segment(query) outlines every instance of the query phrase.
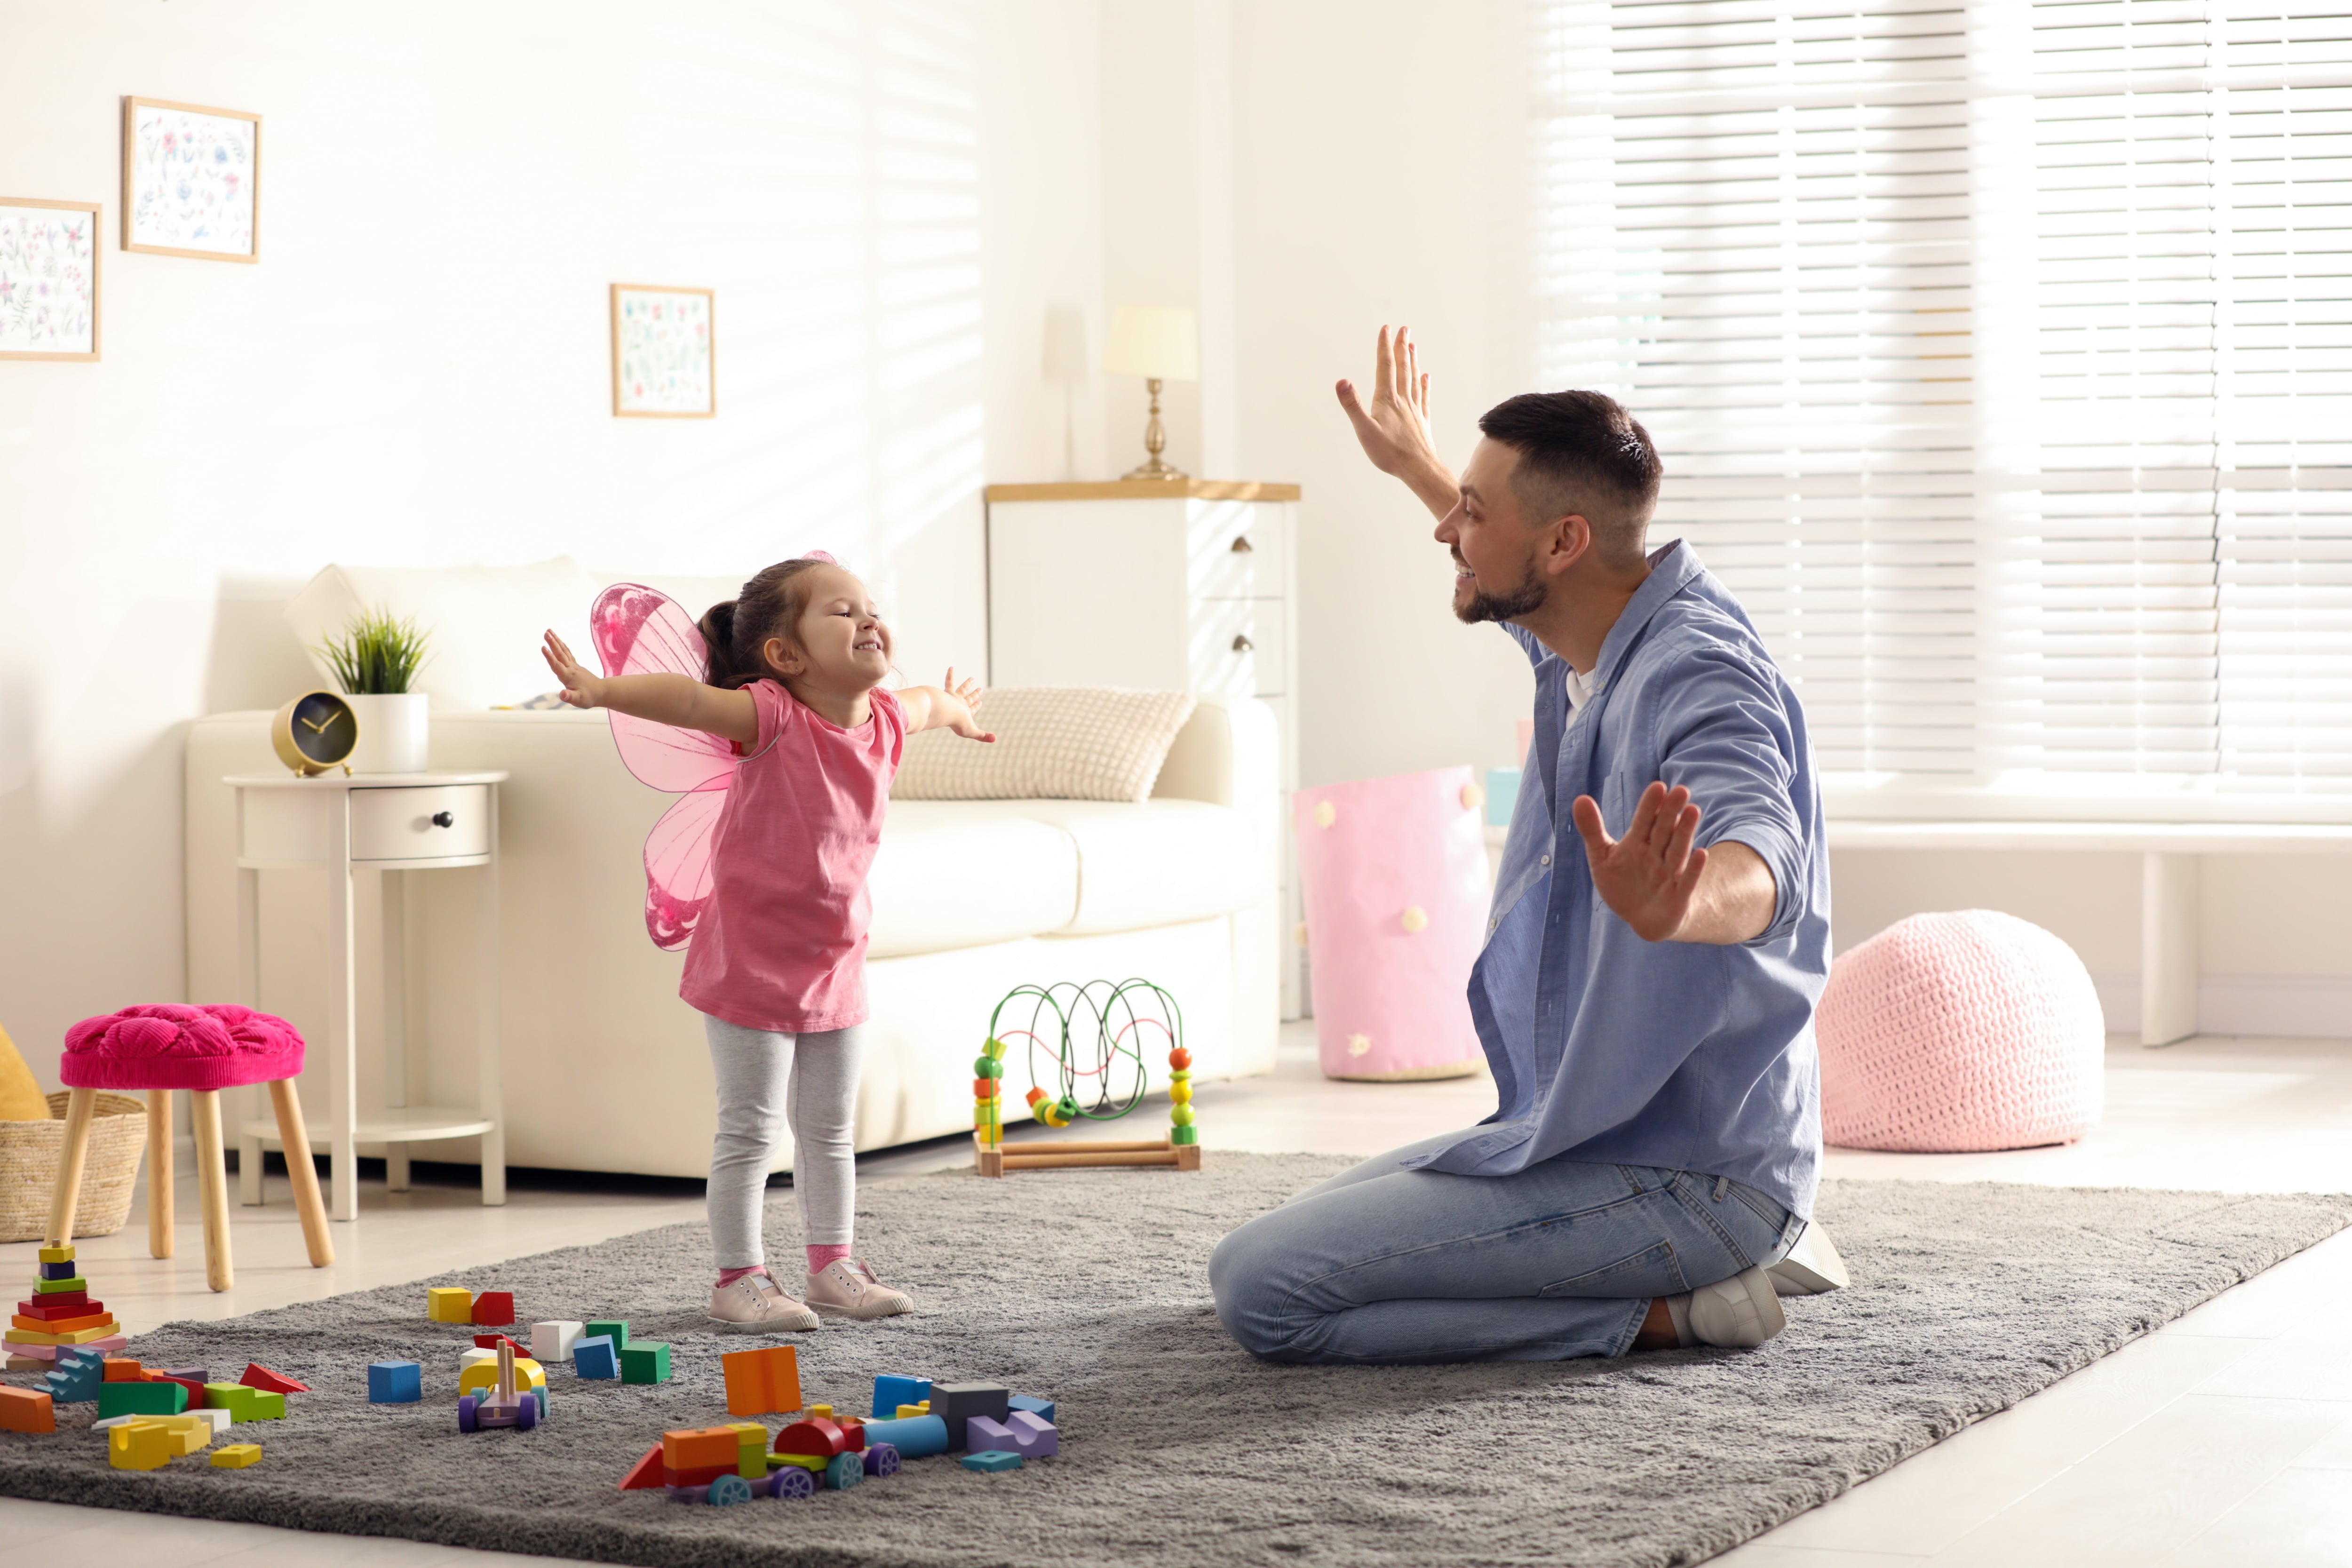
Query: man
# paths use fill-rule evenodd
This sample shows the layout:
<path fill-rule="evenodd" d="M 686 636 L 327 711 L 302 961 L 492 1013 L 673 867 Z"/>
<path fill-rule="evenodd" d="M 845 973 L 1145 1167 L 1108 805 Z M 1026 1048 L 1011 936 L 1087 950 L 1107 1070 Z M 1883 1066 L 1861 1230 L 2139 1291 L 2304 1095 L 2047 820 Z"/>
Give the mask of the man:
<path fill-rule="evenodd" d="M 1210 1265 L 1222 1321 L 1245 1349 L 1278 1361 L 1346 1363 L 1555 1359 L 1696 1343 L 1754 1346 L 1784 1322 L 1768 1269 L 1799 1241 L 1817 1188 L 1821 1132 L 1811 1014 L 1828 969 L 1828 863 L 1804 714 L 1743 611 L 1683 542 L 1644 551 L 1663 469 L 1644 429 L 1611 398 L 1592 391 L 1520 395 L 1487 412 L 1477 447 L 1458 480 L 1436 457 L 1426 420 L 1428 388 L 1409 334 L 1381 330 L 1370 405 L 1344 380 L 1337 392 L 1368 457 L 1427 504 L 1455 566 L 1454 609 L 1463 622 L 1497 621 L 1527 651 L 1536 673 L 1534 738 L 1468 999 L 1500 1101 L 1486 1121 L 1369 1160 L 1228 1235 Z"/>

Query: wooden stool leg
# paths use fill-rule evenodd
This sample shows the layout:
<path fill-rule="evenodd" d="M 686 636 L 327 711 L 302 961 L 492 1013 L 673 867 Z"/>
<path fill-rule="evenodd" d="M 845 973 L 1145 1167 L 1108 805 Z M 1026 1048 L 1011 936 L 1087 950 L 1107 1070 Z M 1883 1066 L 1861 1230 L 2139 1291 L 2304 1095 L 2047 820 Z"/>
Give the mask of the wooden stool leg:
<path fill-rule="evenodd" d="M 151 1256 L 161 1259 L 174 1256 L 173 1162 L 171 1091 L 164 1089 L 147 1090 L 147 1192 Z"/>
<path fill-rule="evenodd" d="M 74 1087 L 69 1094 L 64 1145 L 53 1195 L 47 1245 L 60 1246 L 69 1243 L 81 1184 L 97 1090 Z"/>
<path fill-rule="evenodd" d="M 219 1095 L 217 1090 L 192 1090 L 192 1116 L 199 1181 L 208 1286 L 216 1292 L 229 1289 L 234 1282 L 228 1215 L 227 1191 Z"/>
<path fill-rule="evenodd" d="M 301 1108 L 293 1079 L 273 1080 L 268 1087 L 311 1266 L 327 1267 L 334 1262 L 327 1213 L 321 1195 Z"/>

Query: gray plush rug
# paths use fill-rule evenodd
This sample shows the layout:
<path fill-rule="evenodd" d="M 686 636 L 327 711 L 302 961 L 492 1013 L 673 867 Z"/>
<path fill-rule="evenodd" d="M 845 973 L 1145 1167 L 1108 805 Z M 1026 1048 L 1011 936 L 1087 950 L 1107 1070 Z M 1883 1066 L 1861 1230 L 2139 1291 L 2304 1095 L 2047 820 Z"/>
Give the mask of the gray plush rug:
<path fill-rule="evenodd" d="M 799 1564 L 1059 1565 L 1673 1564 L 1696 1563 L 1821 1502 L 2352 1222 L 2352 1199 L 1872 1182 L 1830 1183 L 1820 1205 L 1857 1281 L 1852 1290 L 1790 1302 L 1790 1330 L 1758 1352 L 1692 1351 L 1570 1363 L 1299 1370 L 1251 1362 L 1219 1330 L 1204 1284 L 1207 1254 L 1223 1233 L 1345 1162 L 1213 1152 L 1205 1172 L 1049 1172 L 986 1182 L 962 1173 L 867 1184 L 858 1194 L 862 1244 L 925 1304 L 919 1315 L 797 1336 L 807 1397 L 863 1409 L 877 1372 L 995 1381 L 1058 1400 L 1063 1457 L 996 1477 L 923 1459 L 896 1478 L 803 1501 L 689 1508 L 614 1484 L 662 1429 L 725 1421 L 719 1353 L 754 1342 L 704 1331 L 704 1235 L 678 1226 L 433 1280 L 516 1291 L 522 1318 L 627 1316 L 635 1335 L 672 1343 L 676 1379 L 656 1386 L 582 1382 L 556 1368 L 548 1427 L 460 1436 L 453 1419 L 458 1328 L 425 1322 L 423 1281 L 208 1324 L 173 1323 L 132 1343 L 150 1365 L 198 1364 L 232 1378 L 252 1359 L 310 1383 L 287 1421 L 236 1428 L 266 1452 L 251 1470 L 213 1470 L 194 1458 L 150 1474 L 110 1470 L 87 1405 L 65 1407 L 57 1436 L 0 1435 L 0 1494 L 677 1568 Z M 425 1363 L 425 1404 L 369 1406 L 364 1366 L 394 1357 Z M 771 1198 L 774 1232 L 794 1235 L 788 1192 Z"/>

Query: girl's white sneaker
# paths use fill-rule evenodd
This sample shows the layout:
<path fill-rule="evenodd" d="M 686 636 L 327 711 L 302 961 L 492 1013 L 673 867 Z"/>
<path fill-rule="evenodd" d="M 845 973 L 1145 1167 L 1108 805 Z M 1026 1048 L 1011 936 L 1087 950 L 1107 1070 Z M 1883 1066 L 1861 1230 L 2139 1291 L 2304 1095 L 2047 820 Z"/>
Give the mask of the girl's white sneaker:
<path fill-rule="evenodd" d="M 915 1305 L 907 1294 L 879 1282 L 867 1264 L 859 1259 L 841 1258 L 808 1277 L 808 1300 L 818 1313 L 865 1320 L 911 1312 Z"/>
<path fill-rule="evenodd" d="M 713 1288 L 709 1321 L 733 1330 L 774 1332 L 816 1330 L 820 1318 L 804 1303 L 786 1296 L 775 1281 L 762 1272 L 742 1276 L 728 1286 Z"/>

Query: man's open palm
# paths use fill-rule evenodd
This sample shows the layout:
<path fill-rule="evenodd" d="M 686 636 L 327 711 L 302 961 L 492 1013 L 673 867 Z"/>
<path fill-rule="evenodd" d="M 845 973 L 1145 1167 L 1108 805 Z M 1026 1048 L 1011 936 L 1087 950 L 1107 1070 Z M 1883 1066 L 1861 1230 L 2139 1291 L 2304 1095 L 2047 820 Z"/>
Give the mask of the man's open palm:
<path fill-rule="evenodd" d="M 1393 336 L 1384 324 L 1379 332 L 1372 396 L 1369 405 L 1360 401 L 1354 384 L 1343 379 L 1337 384 L 1337 395 L 1370 461 L 1382 472 L 1403 477 L 1413 467 L 1436 460 L 1428 426 L 1429 377 L 1418 369 L 1417 350 L 1407 329 L 1398 328 Z"/>
<path fill-rule="evenodd" d="M 1644 790 L 1623 837 L 1610 839 L 1599 805 L 1588 795 L 1573 802 L 1572 819 L 1584 842 L 1594 883 L 1604 902 L 1646 942 L 1671 940 L 1685 923 L 1707 858 L 1707 850 L 1693 847 L 1701 812 L 1686 788 L 1654 782 Z"/>

